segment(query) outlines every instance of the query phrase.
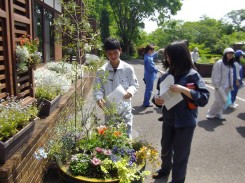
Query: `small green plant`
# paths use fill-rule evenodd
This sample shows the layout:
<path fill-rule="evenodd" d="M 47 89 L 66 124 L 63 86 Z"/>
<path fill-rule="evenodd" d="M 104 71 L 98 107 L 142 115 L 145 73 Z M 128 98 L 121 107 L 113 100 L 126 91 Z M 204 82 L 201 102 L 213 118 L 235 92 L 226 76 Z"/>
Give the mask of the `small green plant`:
<path fill-rule="evenodd" d="M 37 116 L 38 110 L 35 104 L 31 105 L 24 106 L 21 100 L 17 100 L 16 97 L 7 97 L 6 100 L 2 100 L 0 106 L 0 139 L 1 141 L 5 141 L 7 140 L 15 134 L 21 129 L 25 126 Z"/>

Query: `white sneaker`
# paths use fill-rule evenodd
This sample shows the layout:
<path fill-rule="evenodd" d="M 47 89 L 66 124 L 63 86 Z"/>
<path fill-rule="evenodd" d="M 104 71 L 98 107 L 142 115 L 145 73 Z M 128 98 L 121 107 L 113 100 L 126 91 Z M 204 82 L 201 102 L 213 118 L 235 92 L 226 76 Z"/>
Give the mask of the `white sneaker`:
<path fill-rule="evenodd" d="M 228 106 L 228 107 L 232 109 L 236 109 L 238 106 L 239 105 L 234 103 Z"/>
<path fill-rule="evenodd" d="M 213 116 L 218 119 L 223 120 L 225 119 L 223 115 L 221 114 L 216 114 L 218 115 Z"/>
<path fill-rule="evenodd" d="M 211 115 L 207 114 L 206 117 L 208 119 L 213 119 L 214 117 L 214 115 Z"/>

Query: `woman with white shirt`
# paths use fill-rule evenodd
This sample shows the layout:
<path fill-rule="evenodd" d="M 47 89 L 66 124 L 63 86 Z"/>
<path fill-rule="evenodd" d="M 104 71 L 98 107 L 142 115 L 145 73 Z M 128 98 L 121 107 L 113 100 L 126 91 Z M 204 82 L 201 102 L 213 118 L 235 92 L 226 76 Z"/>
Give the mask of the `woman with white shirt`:
<path fill-rule="evenodd" d="M 212 71 L 212 83 L 215 89 L 214 97 L 214 101 L 206 116 L 208 119 L 217 118 L 222 120 L 224 119 L 223 114 L 223 110 L 227 100 L 227 96 L 228 94 L 231 90 L 233 86 L 233 66 L 234 58 L 233 60 L 234 50 L 231 48 L 226 48 L 223 53 L 223 57 L 214 64 Z"/>

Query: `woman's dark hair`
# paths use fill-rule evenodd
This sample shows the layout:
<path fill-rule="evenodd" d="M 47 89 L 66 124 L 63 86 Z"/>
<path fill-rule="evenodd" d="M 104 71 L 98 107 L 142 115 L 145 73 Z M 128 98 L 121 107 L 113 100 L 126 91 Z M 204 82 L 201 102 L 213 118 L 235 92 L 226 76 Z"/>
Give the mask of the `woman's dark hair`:
<path fill-rule="evenodd" d="M 241 59 L 240 55 L 238 56 L 235 55 L 234 62 L 232 63 L 237 62 L 240 64 L 240 57 Z"/>
<path fill-rule="evenodd" d="M 188 73 L 191 68 L 192 70 L 192 68 L 196 70 L 196 69 L 192 61 L 190 53 L 186 43 L 185 44 L 182 40 L 181 42 L 174 42 L 167 46 L 164 51 L 165 60 L 167 60 L 167 56 L 168 56 L 170 60 L 170 63 L 169 63 L 165 61 L 165 69 L 167 64 L 168 65 L 169 71 L 172 74 L 176 76 L 179 76 Z"/>
<path fill-rule="evenodd" d="M 225 53 L 222 58 L 223 63 L 227 66 L 232 67 L 233 67 L 234 62 L 234 58 L 232 58 L 229 62 L 227 59 L 227 55 L 226 57 L 227 53 Z"/>
<path fill-rule="evenodd" d="M 121 48 L 120 43 L 117 39 L 110 37 L 108 38 L 104 41 L 104 49 L 105 51 L 112 50 L 118 50 L 116 49 L 120 50 Z"/>
<path fill-rule="evenodd" d="M 154 50 L 154 47 L 151 45 L 147 45 L 144 50 L 144 54 L 148 54 L 146 53 L 150 50 Z"/>

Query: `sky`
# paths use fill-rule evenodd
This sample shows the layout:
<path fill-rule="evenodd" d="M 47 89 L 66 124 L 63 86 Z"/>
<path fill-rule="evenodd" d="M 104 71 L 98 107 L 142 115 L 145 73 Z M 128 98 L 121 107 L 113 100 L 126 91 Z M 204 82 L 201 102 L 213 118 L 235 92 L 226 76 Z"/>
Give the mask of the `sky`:
<path fill-rule="evenodd" d="M 177 15 L 172 17 L 173 19 L 177 19 L 187 21 L 198 21 L 202 15 L 205 15 L 211 18 L 214 18 L 218 20 L 222 18 L 224 15 L 233 10 L 245 9 L 245 0 L 184 0 L 181 8 L 182 9 L 177 12 Z M 152 32 L 153 31 L 157 28 L 157 23 L 146 20 L 145 23 L 145 28 L 144 30 L 148 33 Z"/>

